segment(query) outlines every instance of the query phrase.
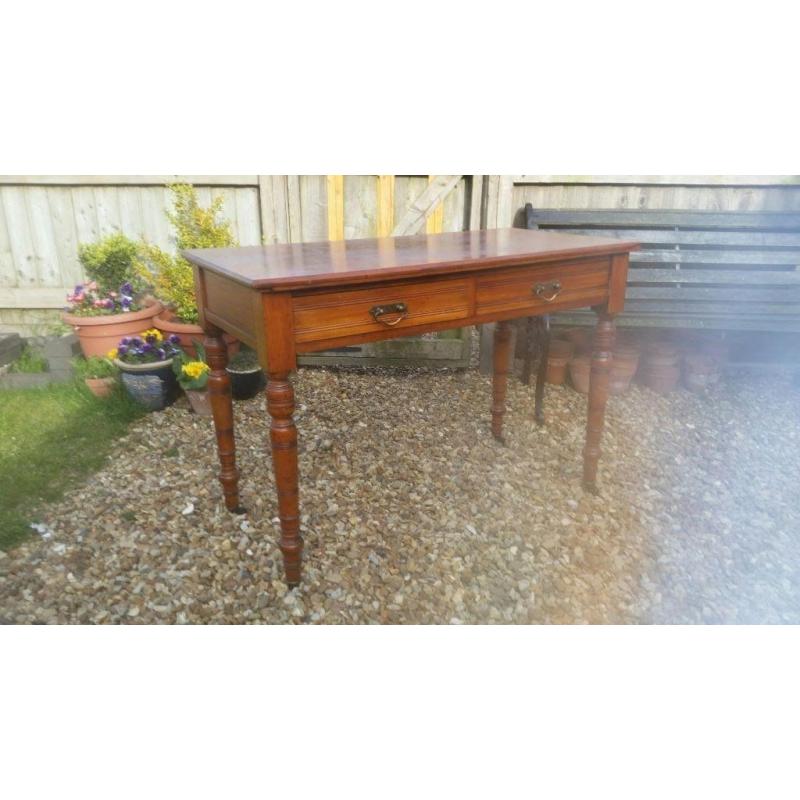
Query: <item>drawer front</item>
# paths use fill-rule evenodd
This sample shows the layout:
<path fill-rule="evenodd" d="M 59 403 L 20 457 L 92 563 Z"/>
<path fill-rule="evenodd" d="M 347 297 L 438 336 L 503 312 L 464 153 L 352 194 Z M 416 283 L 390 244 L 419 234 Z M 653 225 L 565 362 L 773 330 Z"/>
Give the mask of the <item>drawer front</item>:
<path fill-rule="evenodd" d="M 317 341 L 387 330 L 400 330 L 426 324 L 466 318 L 470 310 L 470 280 L 450 279 L 344 291 L 317 293 L 295 296 L 293 300 L 295 338 L 298 343 Z"/>
<path fill-rule="evenodd" d="M 602 302 L 609 294 L 610 259 L 604 258 L 576 262 L 552 267 L 520 267 L 496 272 L 478 279 L 476 289 L 477 314 L 517 310 L 522 313 L 529 312 L 541 313 L 548 308 L 559 309 L 584 307 Z"/>

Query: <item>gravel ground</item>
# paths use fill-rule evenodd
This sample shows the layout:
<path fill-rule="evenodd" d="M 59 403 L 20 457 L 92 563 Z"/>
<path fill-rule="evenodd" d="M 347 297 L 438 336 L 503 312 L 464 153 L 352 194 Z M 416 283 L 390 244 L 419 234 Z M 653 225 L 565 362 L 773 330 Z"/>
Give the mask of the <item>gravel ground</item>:
<path fill-rule="evenodd" d="M 306 543 L 304 585 L 289 593 L 283 581 L 265 409 L 262 398 L 235 404 L 242 497 L 250 512 L 242 517 L 228 514 L 221 503 L 212 422 L 192 415 L 181 403 L 138 422 L 102 471 L 40 514 L 40 533 L 10 553 L 0 555 L 0 620 L 7 623 L 306 623 L 800 623 L 800 392 L 783 376 L 729 378 L 702 397 L 682 390 L 664 398 L 638 386 L 609 402 L 598 498 L 579 488 L 586 399 L 565 387 L 547 388 L 547 427 L 533 424 L 532 388 L 510 380 L 505 447 L 489 435 L 490 380 L 475 372 L 303 369 L 296 382 L 300 450 L 302 527 Z"/>

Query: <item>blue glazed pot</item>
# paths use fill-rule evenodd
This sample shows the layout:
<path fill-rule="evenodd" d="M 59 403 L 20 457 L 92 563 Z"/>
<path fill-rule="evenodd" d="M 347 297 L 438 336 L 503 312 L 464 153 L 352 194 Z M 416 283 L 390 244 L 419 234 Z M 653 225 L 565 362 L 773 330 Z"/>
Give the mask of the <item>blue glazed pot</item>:
<path fill-rule="evenodd" d="M 149 410 L 154 411 L 162 410 L 173 403 L 178 393 L 177 379 L 172 368 L 172 359 L 145 364 L 128 364 L 114 358 L 114 362 L 120 370 L 122 383 L 130 396 L 137 402 Z"/>

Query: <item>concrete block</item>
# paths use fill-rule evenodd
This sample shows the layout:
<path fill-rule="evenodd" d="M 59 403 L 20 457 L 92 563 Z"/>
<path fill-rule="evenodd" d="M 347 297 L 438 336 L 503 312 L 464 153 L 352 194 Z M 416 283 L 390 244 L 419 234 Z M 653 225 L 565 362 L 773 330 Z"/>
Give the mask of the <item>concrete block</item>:
<path fill-rule="evenodd" d="M 18 333 L 9 333 L 7 334 L 0 334 L 0 367 L 15 361 L 20 356 L 22 351 L 23 341 Z"/>

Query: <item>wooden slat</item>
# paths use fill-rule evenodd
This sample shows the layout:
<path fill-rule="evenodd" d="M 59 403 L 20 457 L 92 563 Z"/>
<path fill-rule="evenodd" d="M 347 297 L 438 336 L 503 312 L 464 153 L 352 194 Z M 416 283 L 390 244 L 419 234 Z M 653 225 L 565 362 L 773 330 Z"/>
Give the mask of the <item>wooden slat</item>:
<path fill-rule="evenodd" d="M 225 218 L 235 222 L 234 231 L 240 245 L 257 245 L 261 243 L 262 235 L 259 217 L 258 199 L 257 192 L 250 188 L 244 188 L 234 191 L 212 190 L 212 196 L 221 191 L 224 198 L 222 213 Z"/>
<path fill-rule="evenodd" d="M 198 185 L 221 186 L 258 186 L 260 176 L 253 175 L 241 176 L 209 175 L 59 175 L 52 176 L 0 175 L 0 185 L 23 186 L 39 185 L 62 186 L 162 186 L 177 182 Z"/>
<path fill-rule="evenodd" d="M 9 233 L 6 222 L 6 217 L 3 205 L 3 192 L 0 188 L 0 296 L 9 288 L 16 286 L 18 282 L 19 273 L 15 266 L 14 257 L 12 251 Z"/>
<path fill-rule="evenodd" d="M 377 175 L 377 237 L 391 236 L 394 225 L 394 209 L 395 175 Z"/>
<path fill-rule="evenodd" d="M 576 227 L 567 229 L 569 233 L 597 236 L 599 235 L 626 240 L 637 240 L 645 244 L 665 244 L 723 246 L 800 248 L 800 233 L 748 231 L 709 231 L 630 228 L 611 228 L 605 229 Z M 566 232 L 567 228 L 561 228 Z"/>
<path fill-rule="evenodd" d="M 462 176 L 459 175 L 444 175 L 436 177 L 403 214 L 393 230 L 393 236 L 416 234 L 422 227 L 425 220 L 428 216 L 458 182 Z"/>
<path fill-rule="evenodd" d="M 300 205 L 302 216 L 302 241 L 307 242 L 326 241 L 328 237 L 327 226 L 327 181 L 325 175 L 302 175 L 300 179 Z"/>
<path fill-rule="evenodd" d="M 712 330 L 747 330 L 771 332 L 800 332 L 800 316 L 771 315 L 763 316 L 740 313 L 735 316 L 729 314 L 700 316 L 682 313 L 631 313 L 627 310 L 617 317 L 618 324 L 624 326 L 673 328 L 677 327 Z M 596 318 L 594 312 L 588 311 L 561 312 L 553 318 L 558 324 L 575 325 L 594 325 Z"/>
<path fill-rule="evenodd" d="M 288 175 L 286 178 L 288 211 L 289 229 L 289 240 L 292 242 L 302 242 L 302 218 L 300 194 L 300 177 L 297 175 Z"/>
<path fill-rule="evenodd" d="M 32 288 L 37 286 L 37 272 L 31 231 L 25 199 L 22 194 L 9 187 L 1 187 L 0 192 L 0 199 L 5 217 L 10 249 L 18 272 L 17 287 L 22 288 Z"/>
<path fill-rule="evenodd" d="M 642 250 L 631 253 L 631 263 L 666 263 L 699 264 L 785 265 L 800 266 L 800 253 L 789 250 L 774 251 L 688 250 L 661 249 L 657 250 Z"/>
<path fill-rule="evenodd" d="M 75 287 L 67 287 L 31 288 L 5 287 L 0 288 L 0 308 L 36 309 L 57 308 L 63 308 L 67 305 L 66 296 Z"/>
<path fill-rule="evenodd" d="M 642 299 L 669 299 L 679 302 L 695 300 L 732 300 L 741 302 L 753 300 L 758 301 L 784 301 L 792 299 L 800 301 L 800 286 L 788 288 L 733 287 L 729 286 L 723 287 L 699 286 L 694 284 L 687 286 L 630 286 L 626 288 L 625 296 L 627 300 Z"/>
<path fill-rule="evenodd" d="M 732 212 L 656 210 L 568 210 L 534 209 L 533 217 L 537 224 L 543 226 L 606 226 L 610 225 L 625 226 L 641 226 L 652 228 L 658 226 L 721 229 L 800 230 L 800 213 L 784 212 L 748 212 L 742 213 Z"/>
<path fill-rule="evenodd" d="M 731 301 L 726 303 L 702 302 L 695 302 L 687 301 L 681 304 L 680 309 L 681 313 L 704 314 L 726 314 L 733 316 L 742 313 L 768 315 L 773 314 L 796 315 L 800 316 L 800 299 L 797 303 L 772 304 L 748 302 L 738 303 Z M 642 311 L 659 312 L 677 310 L 675 302 L 666 302 L 643 300 L 632 300 L 626 303 L 626 309 L 632 312 Z"/>
<path fill-rule="evenodd" d="M 344 179 L 344 239 L 375 237 L 377 224 L 376 182 L 373 175 L 347 175 Z"/>
<path fill-rule="evenodd" d="M 628 273 L 628 283 L 656 282 L 661 283 L 670 283 L 674 282 L 687 283 L 722 284 L 748 284 L 795 285 L 800 283 L 800 271 L 796 270 L 782 272 L 761 270 L 739 271 L 734 271 L 711 269 L 690 269 L 680 270 L 633 268 Z"/>
<path fill-rule="evenodd" d="M 262 236 L 265 244 L 290 242 L 289 231 L 287 187 L 286 176 L 274 175 L 272 176 L 259 176 L 259 202 L 262 224 Z"/>
<path fill-rule="evenodd" d="M 598 185 L 623 185 L 698 186 L 795 186 L 800 184 L 800 176 L 794 175 L 783 176 L 777 175 L 673 175 L 592 175 L 586 176 L 564 175 L 515 175 L 514 184 L 575 184 Z"/>
<path fill-rule="evenodd" d="M 344 239 L 344 175 L 327 175 L 328 238 L 332 241 L 339 241 Z"/>
<path fill-rule="evenodd" d="M 426 219 L 426 232 L 432 234 L 443 232 L 443 221 L 444 217 L 443 200 L 440 200 L 439 202 L 428 215 Z M 429 183 L 433 183 L 437 177 L 429 174 L 428 179 Z"/>
<path fill-rule="evenodd" d="M 469 230 L 478 230 L 481 226 L 481 209 L 483 185 L 483 176 L 479 175 L 471 175 L 469 181 Z"/>

